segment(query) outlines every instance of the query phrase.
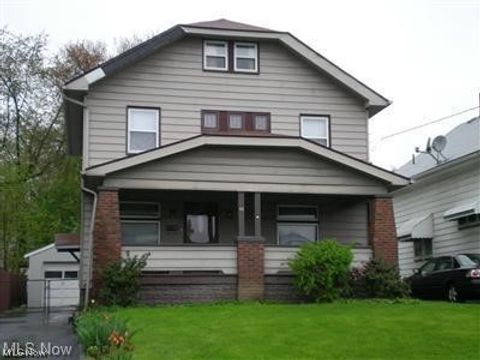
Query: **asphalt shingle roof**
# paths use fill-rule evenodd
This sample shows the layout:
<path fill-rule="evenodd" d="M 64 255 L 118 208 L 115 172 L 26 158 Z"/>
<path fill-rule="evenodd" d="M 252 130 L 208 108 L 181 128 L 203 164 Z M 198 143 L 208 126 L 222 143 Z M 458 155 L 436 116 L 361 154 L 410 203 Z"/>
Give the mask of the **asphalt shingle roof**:
<path fill-rule="evenodd" d="M 447 159 L 446 163 L 466 155 L 480 150 L 480 117 L 476 117 L 464 123 L 459 125 L 446 134 L 447 144 L 442 153 Z M 398 173 L 404 176 L 411 177 L 437 166 L 436 161 L 428 154 L 420 153 L 415 158 L 415 164 L 410 161 L 405 164 L 396 171 Z"/>

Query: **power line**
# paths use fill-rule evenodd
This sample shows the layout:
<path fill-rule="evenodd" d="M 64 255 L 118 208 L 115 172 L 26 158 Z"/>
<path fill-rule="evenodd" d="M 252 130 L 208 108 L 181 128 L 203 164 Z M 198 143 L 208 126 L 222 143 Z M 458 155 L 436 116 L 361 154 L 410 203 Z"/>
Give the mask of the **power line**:
<path fill-rule="evenodd" d="M 480 106 L 477 106 L 470 108 L 441 118 L 432 121 L 410 128 L 388 135 L 381 138 L 380 141 L 382 141 L 388 138 L 396 136 L 404 133 L 424 127 L 432 124 L 440 122 L 465 113 L 480 108 Z"/>

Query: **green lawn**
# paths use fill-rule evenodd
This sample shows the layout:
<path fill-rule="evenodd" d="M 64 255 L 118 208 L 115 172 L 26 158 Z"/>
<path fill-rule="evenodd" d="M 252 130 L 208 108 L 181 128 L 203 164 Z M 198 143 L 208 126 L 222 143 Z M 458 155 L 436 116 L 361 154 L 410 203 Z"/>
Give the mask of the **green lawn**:
<path fill-rule="evenodd" d="M 350 359 L 480 359 L 480 304 L 452 304 L 441 302 L 430 302 L 395 304 L 364 302 L 348 303 L 295 305 L 273 304 L 234 304 L 140 307 L 119 310 L 120 316 L 128 319 L 130 326 L 138 331 L 133 338 L 135 359 Z"/>

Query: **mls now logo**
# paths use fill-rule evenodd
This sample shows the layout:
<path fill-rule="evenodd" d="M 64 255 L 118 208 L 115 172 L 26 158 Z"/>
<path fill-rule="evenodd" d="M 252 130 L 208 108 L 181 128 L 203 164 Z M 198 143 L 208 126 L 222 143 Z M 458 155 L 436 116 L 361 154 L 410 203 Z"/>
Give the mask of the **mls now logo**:
<path fill-rule="evenodd" d="M 14 342 L 10 343 L 4 342 L 3 344 L 2 355 L 5 358 L 35 357 L 58 356 L 69 356 L 72 351 L 72 346 L 64 345 L 65 346 L 55 345 L 49 342 L 46 343 L 42 342 L 38 344 L 31 342 L 19 343 L 21 342 Z"/>

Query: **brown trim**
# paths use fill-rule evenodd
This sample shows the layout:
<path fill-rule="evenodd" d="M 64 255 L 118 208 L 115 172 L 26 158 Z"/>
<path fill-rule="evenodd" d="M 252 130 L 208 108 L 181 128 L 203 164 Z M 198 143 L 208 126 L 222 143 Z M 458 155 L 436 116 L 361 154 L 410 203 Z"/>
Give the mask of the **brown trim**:
<path fill-rule="evenodd" d="M 161 147 L 161 107 L 140 106 L 128 105 L 126 107 L 126 115 L 125 113 L 126 120 L 125 125 L 126 123 L 126 129 L 125 127 L 126 135 L 125 152 L 127 156 L 136 155 L 149 151 L 157 149 Z M 129 109 L 135 109 L 154 110 L 158 111 L 158 135 L 157 133 L 158 140 L 156 145 L 154 148 L 146 150 L 142 152 L 129 152 Z"/>
<path fill-rule="evenodd" d="M 220 130 L 220 111 L 212 110 L 201 110 L 201 127 L 202 133 L 215 132 Z M 215 128 L 207 127 L 205 127 L 204 118 L 205 114 L 216 114 L 217 118 L 217 123 Z"/>
<path fill-rule="evenodd" d="M 248 135 L 249 134 L 257 136 L 257 134 L 270 134 L 271 130 L 271 113 L 265 112 L 253 112 L 231 111 L 207 110 L 201 110 L 201 129 L 202 133 L 212 135 L 216 133 L 224 133 Z M 204 125 L 204 113 L 218 113 L 218 121 L 217 128 L 206 128 Z M 238 114 L 242 116 L 242 128 L 236 129 L 229 128 L 229 115 Z M 261 130 L 255 129 L 254 119 L 256 115 L 262 116 L 266 116 L 267 122 L 267 130 Z"/>
<path fill-rule="evenodd" d="M 248 75 L 258 75 L 260 72 L 260 43 L 257 41 L 251 41 L 247 40 L 243 41 L 231 40 L 227 40 L 219 38 L 202 38 L 202 72 L 209 72 L 226 73 Z M 235 71 L 235 67 L 234 64 L 235 60 L 234 55 L 234 49 L 235 43 L 251 43 L 256 45 L 257 51 L 257 71 L 253 72 L 243 71 Z M 227 44 L 227 69 L 205 69 L 205 43 L 209 41 L 226 42 Z"/>
<path fill-rule="evenodd" d="M 331 124 L 331 118 L 330 114 L 320 114 L 304 113 L 300 113 L 299 116 L 299 134 L 300 138 L 304 139 L 317 144 L 328 148 L 332 148 Z M 328 142 L 327 146 L 325 146 L 314 141 L 310 138 L 303 137 L 302 134 L 302 117 L 323 117 L 327 118 L 327 126 Z"/>

